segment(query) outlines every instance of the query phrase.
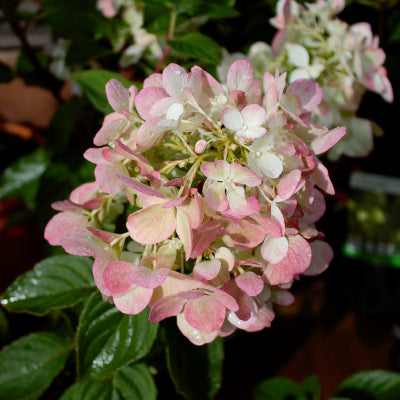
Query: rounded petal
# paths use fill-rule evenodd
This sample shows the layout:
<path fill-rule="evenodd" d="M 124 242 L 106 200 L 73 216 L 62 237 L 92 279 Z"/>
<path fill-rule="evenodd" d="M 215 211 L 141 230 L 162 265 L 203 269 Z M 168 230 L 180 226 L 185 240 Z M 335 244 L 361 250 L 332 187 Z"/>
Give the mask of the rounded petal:
<path fill-rule="evenodd" d="M 169 273 L 169 269 L 163 268 L 155 270 L 152 270 L 146 267 L 142 266 L 138 266 L 129 272 L 129 280 L 138 286 L 146 288 L 153 289 L 159 286 L 164 282 L 167 277 Z"/>
<path fill-rule="evenodd" d="M 265 109 L 260 106 L 256 104 L 252 104 L 247 106 L 243 109 L 241 113 L 243 118 L 244 124 L 248 126 L 259 126 L 263 124 L 265 120 L 266 114 Z"/>
<path fill-rule="evenodd" d="M 244 123 L 242 115 L 237 109 L 230 107 L 228 107 L 223 110 L 221 114 L 221 120 L 224 125 L 229 129 L 233 131 L 236 131 L 242 128 Z"/>
<path fill-rule="evenodd" d="M 284 236 L 279 238 L 275 238 L 271 236 L 267 236 L 261 248 L 261 253 L 263 258 L 273 264 L 280 262 L 286 255 L 288 251 L 288 239 Z"/>
<path fill-rule="evenodd" d="M 128 292 L 121 296 L 113 298 L 115 306 L 122 312 L 127 314 L 135 315 L 143 311 L 148 304 L 152 296 L 153 290 L 140 287 L 136 286 Z"/>
<path fill-rule="evenodd" d="M 132 214 L 129 216 L 126 224 L 131 238 L 140 243 L 145 244 L 155 244 L 160 242 L 169 238 L 175 230 L 176 226 L 176 220 L 173 208 L 164 208 L 159 204 L 155 204 Z"/>
<path fill-rule="evenodd" d="M 206 281 L 214 279 L 218 274 L 220 270 L 221 266 L 221 262 L 217 259 L 212 259 L 214 260 L 206 261 L 202 262 L 195 265 L 193 269 L 193 271 L 195 278 L 202 281 Z"/>
<path fill-rule="evenodd" d="M 199 298 L 189 300 L 186 305 L 184 311 L 184 315 L 187 322 L 196 329 L 200 331 L 200 332 L 209 333 L 216 331 L 221 327 L 225 319 L 226 309 L 223 304 L 212 296 L 205 295 Z"/>
<path fill-rule="evenodd" d="M 248 271 L 236 277 L 235 280 L 238 287 L 249 296 L 256 296 L 261 293 L 264 287 L 264 282 L 261 276 L 257 275 L 253 271 Z"/>
<path fill-rule="evenodd" d="M 129 100 L 130 94 L 128 90 L 122 84 L 122 83 L 115 79 L 110 79 L 112 80 L 108 81 L 105 87 L 107 98 L 111 106 L 116 112 L 120 113 L 124 110 L 129 110 Z"/>
<path fill-rule="evenodd" d="M 132 289 L 135 285 L 129 278 L 129 274 L 133 271 L 138 267 L 133 264 L 127 262 L 121 261 L 114 261 L 105 268 L 103 272 L 103 278 L 105 286 L 113 295 L 123 294 L 127 292 Z"/>
<path fill-rule="evenodd" d="M 194 344 L 198 346 L 206 344 L 211 342 L 218 336 L 218 332 L 216 331 L 208 333 L 201 332 L 193 327 L 187 322 L 183 313 L 179 313 L 177 316 L 177 325 L 182 334 L 186 337 Z"/>

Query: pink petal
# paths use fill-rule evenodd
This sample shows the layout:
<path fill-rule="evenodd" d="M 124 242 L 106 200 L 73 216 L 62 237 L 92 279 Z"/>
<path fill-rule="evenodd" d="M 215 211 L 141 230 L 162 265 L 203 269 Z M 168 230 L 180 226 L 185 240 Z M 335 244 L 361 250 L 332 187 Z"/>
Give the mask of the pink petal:
<path fill-rule="evenodd" d="M 299 79 L 291 83 L 287 89 L 286 93 L 292 93 L 300 99 L 302 110 L 302 112 L 310 112 L 314 110 L 320 103 L 323 97 L 323 93 L 321 87 L 315 82 L 309 79 L 303 79 Z"/>
<path fill-rule="evenodd" d="M 244 123 L 242 115 L 237 109 L 230 107 L 228 107 L 223 110 L 221 114 L 221 120 L 224 125 L 229 129 L 235 131 L 237 131 L 242 128 Z"/>
<path fill-rule="evenodd" d="M 288 199 L 296 192 L 301 189 L 302 185 L 300 185 L 301 175 L 301 170 L 293 170 L 280 179 L 277 189 L 279 197 L 284 200 Z"/>
<path fill-rule="evenodd" d="M 136 135 L 137 151 L 143 152 L 152 148 L 158 145 L 158 144 L 164 136 L 165 132 L 160 132 L 156 130 L 156 126 L 159 122 L 163 120 L 163 117 L 155 117 L 145 121 L 138 130 Z"/>
<path fill-rule="evenodd" d="M 204 252 L 208 247 L 218 236 L 222 235 L 224 228 L 225 222 L 220 220 L 214 220 L 210 219 L 193 231 L 193 245 L 192 252 L 190 256 L 191 258 L 195 258 Z"/>
<path fill-rule="evenodd" d="M 230 166 L 229 178 L 235 183 L 246 185 L 251 187 L 258 186 L 261 182 L 261 178 L 253 171 L 241 165 L 233 162 Z"/>
<path fill-rule="evenodd" d="M 124 110 L 129 110 L 129 100 L 130 94 L 128 90 L 122 84 L 122 83 L 115 79 L 110 79 L 112 80 L 108 81 L 105 87 L 106 92 L 108 101 L 111 106 L 116 112 L 120 113 Z"/>
<path fill-rule="evenodd" d="M 266 233 L 264 228 L 257 223 L 253 219 L 249 218 L 244 218 L 240 223 L 230 223 L 226 228 L 224 233 L 223 240 L 228 246 L 233 247 L 238 250 L 245 250 L 254 248 L 263 242 Z"/>
<path fill-rule="evenodd" d="M 155 270 L 152 270 L 146 267 L 142 266 L 138 266 L 129 272 L 129 279 L 138 286 L 146 288 L 153 289 L 161 285 L 165 280 L 170 272 L 169 269 L 163 268 Z"/>
<path fill-rule="evenodd" d="M 114 261 L 107 266 L 102 273 L 105 286 L 113 295 L 123 294 L 127 292 L 132 289 L 135 285 L 129 278 L 129 274 L 137 268 L 140 268 L 133 264 L 122 261 Z"/>
<path fill-rule="evenodd" d="M 88 220 L 88 216 L 72 211 L 64 211 L 53 216 L 46 226 L 44 234 L 45 239 L 53 246 L 60 245 L 63 238 L 71 233 L 75 231 L 85 230 Z"/>
<path fill-rule="evenodd" d="M 163 85 L 167 93 L 171 96 L 179 98 L 184 94 L 184 90 L 188 85 L 188 76 L 185 70 L 180 66 L 176 64 L 171 63 L 164 69 L 162 77 Z"/>
<path fill-rule="evenodd" d="M 333 195 L 335 194 L 335 190 L 333 185 L 330 179 L 328 171 L 326 167 L 318 160 L 317 161 L 316 166 L 314 171 L 311 175 L 312 178 L 318 187 L 323 190 L 328 194 Z"/>
<path fill-rule="evenodd" d="M 265 72 L 263 76 L 263 82 L 265 93 L 265 98 L 264 96 L 263 104 L 265 108 L 268 112 L 271 112 L 277 104 L 278 102 L 278 96 L 275 79 L 273 75 L 272 76 L 269 72 Z"/>
<path fill-rule="evenodd" d="M 153 86 L 162 88 L 163 87 L 162 82 L 162 74 L 160 73 L 153 73 L 153 74 L 146 78 L 143 83 L 143 88 L 145 88 Z"/>
<path fill-rule="evenodd" d="M 323 153 L 328 150 L 338 142 L 346 133 L 346 127 L 337 127 L 337 128 L 330 130 L 313 140 L 311 144 L 311 147 L 315 154 L 319 154 Z"/>
<path fill-rule="evenodd" d="M 219 182 L 214 182 L 208 186 L 205 192 L 205 199 L 207 203 L 210 208 L 216 211 L 223 211 L 227 209 L 229 205 L 227 200 L 225 196 L 225 189 L 223 184 Z"/>
<path fill-rule="evenodd" d="M 188 292 L 182 292 L 177 295 L 168 296 L 163 298 L 152 306 L 149 317 L 149 322 L 155 323 L 169 317 L 178 315 L 181 311 L 184 305 L 187 303 L 188 299 L 204 296 L 204 291 L 190 291 Z"/>
<path fill-rule="evenodd" d="M 277 223 L 280 228 L 281 235 L 282 237 L 285 231 L 285 223 L 283 215 L 280 209 L 276 203 L 274 201 L 271 206 L 271 219 L 276 223 Z"/>
<path fill-rule="evenodd" d="M 245 329 L 248 332 L 255 332 L 260 331 L 267 327 L 271 327 L 271 322 L 275 319 L 275 314 L 271 306 L 265 305 L 262 306 L 264 307 L 259 308 L 257 313 L 257 317 L 255 321 L 249 328 Z"/>
<path fill-rule="evenodd" d="M 206 295 L 197 299 L 193 299 L 188 301 L 184 309 L 184 315 L 187 322 L 196 329 L 200 331 L 200 332 L 209 333 L 213 332 L 219 329 L 224 321 L 226 312 L 225 306 L 216 299 L 211 296 Z"/>
<path fill-rule="evenodd" d="M 233 63 L 228 70 L 227 81 L 228 91 L 236 90 L 241 90 L 246 92 L 253 81 L 254 77 L 253 69 L 249 60 L 238 60 Z"/>
<path fill-rule="evenodd" d="M 202 281 L 206 281 L 214 279 L 218 274 L 220 270 L 221 266 L 221 262 L 217 259 L 212 259 L 214 260 L 206 261 L 202 262 L 195 265 L 193 269 L 193 271 L 195 278 L 200 280 Z"/>
<path fill-rule="evenodd" d="M 117 177 L 118 175 L 122 175 L 126 173 L 125 167 L 121 164 L 116 164 L 103 163 L 98 165 L 95 169 L 95 173 L 96 181 L 101 189 L 104 193 L 113 194 L 117 194 L 121 192 L 125 188 Z"/>
<path fill-rule="evenodd" d="M 97 146 L 101 146 L 105 145 L 114 140 L 120 137 L 127 127 L 129 123 L 127 119 L 122 115 L 117 113 L 113 113 L 106 116 L 102 126 L 95 136 L 93 142 Z"/>
<path fill-rule="evenodd" d="M 117 177 L 122 184 L 131 188 L 135 190 L 136 192 L 144 194 L 148 196 L 156 197 L 158 198 L 165 199 L 166 197 L 152 187 L 144 184 L 132 178 L 125 175 L 118 175 Z"/>
<path fill-rule="evenodd" d="M 195 345 L 200 346 L 213 341 L 218 335 L 218 331 L 210 332 L 212 333 L 207 333 L 201 332 L 190 325 L 186 320 L 183 313 L 179 313 L 177 316 L 177 325 L 182 334 L 186 337 Z"/>
<path fill-rule="evenodd" d="M 185 252 L 185 259 L 188 260 L 192 251 L 192 233 L 189 219 L 186 213 L 179 206 L 176 211 L 176 231 L 179 237 L 183 244 Z"/>
<path fill-rule="evenodd" d="M 111 243 L 114 240 L 120 237 L 120 235 L 115 233 L 110 232 L 98 229 L 97 228 L 87 227 L 87 230 L 97 237 L 107 243 Z"/>
<path fill-rule="evenodd" d="M 251 307 L 248 296 L 238 287 L 235 280 L 231 280 L 224 285 L 222 289 L 237 301 L 238 308 L 236 310 L 232 310 L 240 320 L 245 321 L 249 320 L 252 314 Z"/>
<path fill-rule="evenodd" d="M 327 269 L 334 256 L 333 251 L 331 247 L 328 243 L 318 240 L 317 241 L 311 242 L 310 245 L 312 252 L 312 257 L 310 265 L 302 274 L 308 276 L 313 276 L 318 275 L 323 272 Z"/>
<path fill-rule="evenodd" d="M 113 299 L 115 306 L 122 312 L 126 314 L 136 315 L 145 309 L 149 302 L 152 296 L 153 290 L 140 287 L 139 286 L 133 288 L 128 292 L 121 296 L 115 297 Z"/>
<path fill-rule="evenodd" d="M 72 191 L 70 195 L 70 201 L 77 204 L 83 204 L 92 199 L 96 195 L 99 188 L 97 182 L 92 182 L 90 183 L 86 183 L 82 185 L 79 186 Z"/>
<path fill-rule="evenodd" d="M 164 88 L 158 87 L 148 87 L 141 90 L 138 94 L 135 99 L 135 105 L 139 115 L 145 120 L 149 119 L 151 115 L 150 112 L 153 105 L 160 99 L 168 97 L 167 93 Z"/>
<path fill-rule="evenodd" d="M 219 160 L 215 162 L 205 162 L 201 165 L 200 169 L 203 174 L 207 177 L 213 179 L 221 181 L 223 181 L 227 180 L 230 173 L 230 164 L 224 160 Z"/>
<path fill-rule="evenodd" d="M 176 226 L 176 220 L 173 209 L 164 209 L 159 203 L 146 208 L 129 215 L 127 222 L 127 227 L 131 238 L 140 243 L 145 244 L 155 244 L 160 242 L 169 238 L 175 230 Z"/>
<path fill-rule="evenodd" d="M 290 282 L 294 277 L 297 274 L 304 272 L 310 264 L 311 260 L 311 248 L 307 241 L 299 235 L 293 237 L 289 237 L 289 248 L 285 257 L 279 262 L 275 264 L 270 263 L 266 269 L 265 275 L 271 285 L 276 285 Z"/>
<path fill-rule="evenodd" d="M 251 271 L 248 271 L 242 274 L 235 278 L 235 281 L 238 287 L 249 296 L 256 296 L 261 293 L 264 287 L 264 282 L 262 278 L 258 275 Z"/>

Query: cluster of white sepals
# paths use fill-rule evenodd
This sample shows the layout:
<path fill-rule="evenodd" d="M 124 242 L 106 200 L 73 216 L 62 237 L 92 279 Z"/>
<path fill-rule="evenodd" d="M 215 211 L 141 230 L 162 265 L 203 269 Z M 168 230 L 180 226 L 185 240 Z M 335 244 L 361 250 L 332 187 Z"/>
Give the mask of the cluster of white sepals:
<path fill-rule="evenodd" d="M 288 81 L 292 82 L 300 78 L 309 78 L 314 80 L 323 88 L 323 99 L 319 106 L 314 109 L 311 120 L 329 127 L 340 125 L 347 126 L 347 136 L 328 152 L 329 159 L 336 160 L 342 154 L 353 157 L 364 157 L 373 149 L 373 133 L 378 133 L 379 129 L 372 121 L 355 116 L 363 96 L 367 90 L 379 93 L 386 102 L 393 102 L 393 92 L 384 67 L 385 53 L 379 46 L 379 38 L 373 35 L 370 24 L 363 22 L 350 25 L 336 17 L 345 7 L 345 0 L 319 0 L 314 3 L 306 3 L 304 7 L 294 0 L 279 0 L 277 7 L 277 15 L 269 21 L 278 30 L 271 45 L 263 42 L 256 42 L 250 48 L 247 56 L 238 53 L 226 54 L 220 69 L 221 74 L 236 59 L 248 58 L 253 66 L 256 77 L 261 78 L 265 71 L 273 72 L 277 69 L 288 72 Z"/>
<path fill-rule="evenodd" d="M 323 95 L 320 86 L 310 79 L 299 79 L 286 86 L 286 73 L 264 74 L 262 81 L 255 79 L 250 61 L 239 60 L 230 65 L 224 86 L 197 65 L 188 73 L 177 64 L 169 64 L 163 72 L 150 75 L 139 92 L 135 86 L 126 89 L 115 79 L 106 84 L 107 99 L 115 112 L 106 116 L 102 127 L 93 140 L 96 147 L 85 151 L 85 158 L 96 164 L 95 181 L 76 188 L 68 200 L 54 203 L 53 207 L 59 211 L 47 224 L 45 236 L 52 245 L 61 245 L 69 253 L 94 258 L 93 273 L 98 290 L 123 313 L 136 314 L 150 306 L 149 321 L 156 322 L 175 315 L 179 329 L 196 345 L 211 342 L 215 337 L 228 335 L 238 328 L 248 331 L 257 331 L 269 326 L 274 317 L 273 304 L 290 304 L 294 299 L 288 289 L 300 274 L 315 275 L 326 269 L 334 254 L 314 224 L 325 212 L 324 193 L 333 194 L 334 190 L 326 169 L 317 156 L 332 147 L 345 133 L 345 127 L 330 129 L 310 121 L 310 115 L 321 102 Z"/>

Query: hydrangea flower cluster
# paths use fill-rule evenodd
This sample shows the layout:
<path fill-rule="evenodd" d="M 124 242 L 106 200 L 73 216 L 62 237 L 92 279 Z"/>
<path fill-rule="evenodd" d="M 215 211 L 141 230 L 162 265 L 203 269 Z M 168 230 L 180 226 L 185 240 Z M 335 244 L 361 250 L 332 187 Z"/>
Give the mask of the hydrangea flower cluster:
<path fill-rule="evenodd" d="M 337 14 L 342 11 L 345 5 L 345 0 L 319 0 L 314 3 L 307 3 L 303 6 L 294 0 L 279 0 L 277 7 L 277 15 L 269 21 L 278 30 L 272 42 L 271 46 L 263 42 L 256 42 L 251 46 L 247 57 L 254 67 L 256 76 L 261 77 L 265 70 L 273 73 L 277 67 L 282 71 L 287 71 L 289 83 L 301 78 L 315 79 L 323 89 L 324 97 L 319 106 L 313 110 L 312 120 L 329 127 L 343 125 L 347 127 L 347 136 L 328 152 L 329 158 L 335 160 L 342 154 L 353 157 L 366 156 L 373 148 L 373 130 L 378 128 L 369 120 L 355 116 L 366 89 L 378 93 L 388 102 L 393 102 L 393 92 L 384 67 L 385 54 L 379 46 L 379 38 L 372 35 L 371 26 L 367 23 L 357 23 L 351 26 L 337 18 Z M 237 53 L 232 55 L 225 54 L 225 62 L 228 66 L 233 60 L 244 56 Z M 224 64 L 219 68 L 222 75 L 225 68 Z"/>
<path fill-rule="evenodd" d="M 310 115 L 321 103 L 323 96 L 320 86 L 312 80 L 303 78 L 286 85 L 286 73 L 264 74 L 262 82 L 255 77 L 249 60 L 239 60 L 230 65 L 224 86 L 197 65 L 188 73 L 178 64 L 169 64 L 162 73 L 150 75 L 139 92 L 135 86 L 126 89 L 117 79 L 106 84 L 107 97 L 114 111 L 105 117 L 103 125 L 94 138 L 95 147 L 87 150 L 83 156 L 95 165 L 95 181 L 76 188 L 68 200 L 56 202 L 52 206 L 59 211 L 48 223 L 44 235 L 51 245 L 61 245 L 68 253 L 94 258 L 93 273 L 96 284 L 105 300 L 112 301 L 122 313 L 137 314 L 150 306 L 149 320 L 154 323 L 175 315 L 180 331 L 194 344 L 201 345 L 230 334 L 237 329 L 253 332 L 269 327 L 274 317 L 274 304 L 288 305 L 295 299 L 288 289 L 300 275 L 316 275 L 325 270 L 333 257 L 332 250 L 314 224 L 325 212 L 324 193 L 333 194 L 334 190 L 326 168 L 317 157 L 329 149 L 345 135 L 345 127 L 328 128 L 310 121 Z"/>

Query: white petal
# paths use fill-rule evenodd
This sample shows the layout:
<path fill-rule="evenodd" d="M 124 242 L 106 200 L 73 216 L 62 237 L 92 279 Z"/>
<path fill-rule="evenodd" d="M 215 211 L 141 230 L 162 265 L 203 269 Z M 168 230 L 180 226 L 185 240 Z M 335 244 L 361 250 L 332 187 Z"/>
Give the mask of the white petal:
<path fill-rule="evenodd" d="M 233 108 L 229 107 L 231 108 L 226 108 L 222 111 L 221 118 L 222 121 L 225 126 L 229 129 L 234 131 L 238 131 L 239 129 L 243 127 L 243 118 L 241 114 L 237 109 Z"/>
<path fill-rule="evenodd" d="M 309 64 L 309 55 L 306 49 L 302 46 L 298 44 L 294 44 L 288 43 L 286 45 L 286 49 L 288 53 L 289 62 L 298 67 L 307 67 Z"/>
<path fill-rule="evenodd" d="M 281 160 L 279 157 L 272 153 L 268 152 L 261 155 L 257 160 L 258 160 L 258 164 L 263 173 L 268 177 L 273 179 L 278 178 L 281 174 L 283 170 L 283 165 Z"/>

